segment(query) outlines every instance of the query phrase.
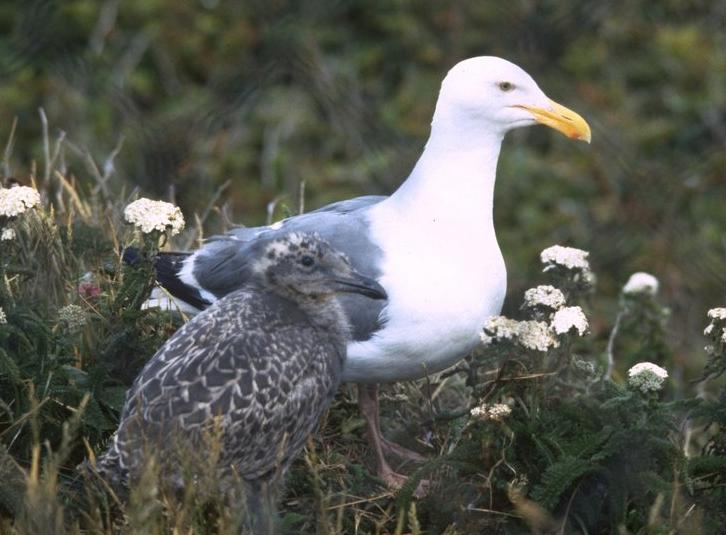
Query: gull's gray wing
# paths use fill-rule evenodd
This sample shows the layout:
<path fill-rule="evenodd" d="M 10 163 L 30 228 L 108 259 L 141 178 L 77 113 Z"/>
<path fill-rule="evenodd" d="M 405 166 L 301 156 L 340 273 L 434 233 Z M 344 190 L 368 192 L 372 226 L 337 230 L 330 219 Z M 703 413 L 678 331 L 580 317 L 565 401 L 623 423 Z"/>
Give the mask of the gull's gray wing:
<path fill-rule="evenodd" d="M 186 271 L 193 276 L 181 277 L 185 284 L 196 287 L 209 303 L 247 285 L 252 277 L 251 265 L 263 252 L 266 244 L 271 240 L 290 232 L 314 232 L 330 243 L 332 247 L 346 254 L 357 271 L 376 280 L 381 274 L 382 251 L 370 238 L 369 208 L 386 198 L 381 196 L 366 196 L 331 204 L 315 211 L 291 217 L 269 226 L 234 229 L 227 234 L 210 238 L 196 253 L 186 260 L 182 271 Z M 380 312 L 385 305 L 384 301 L 374 301 L 358 294 L 342 294 L 340 298 L 353 328 L 354 340 L 366 340 L 381 327 L 379 320 Z"/>
<path fill-rule="evenodd" d="M 360 209 L 367 208 L 379 203 L 387 198 L 386 196 L 369 195 L 331 203 L 309 213 L 331 212 L 346 213 L 355 211 Z"/>

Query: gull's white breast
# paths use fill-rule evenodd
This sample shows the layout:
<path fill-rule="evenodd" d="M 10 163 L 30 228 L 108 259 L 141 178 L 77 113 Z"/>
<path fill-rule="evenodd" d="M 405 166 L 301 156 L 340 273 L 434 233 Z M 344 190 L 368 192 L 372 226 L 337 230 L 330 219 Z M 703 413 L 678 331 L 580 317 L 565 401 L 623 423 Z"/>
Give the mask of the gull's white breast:
<path fill-rule="evenodd" d="M 383 250 L 382 275 L 379 280 L 388 293 L 388 306 L 383 310 L 384 327 L 368 341 L 350 343 L 343 380 L 357 382 L 387 382 L 417 378 L 447 368 L 465 356 L 478 343 L 480 331 L 487 318 L 500 312 L 506 289 L 506 271 L 491 223 L 473 221 L 465 213 L 450 216 L 445 222 L 429 217 L 418 218 L 415 222 L 399 213 L 389 205 L 384 204 L 372 210 L 371 223 L 372 238 Z"/>

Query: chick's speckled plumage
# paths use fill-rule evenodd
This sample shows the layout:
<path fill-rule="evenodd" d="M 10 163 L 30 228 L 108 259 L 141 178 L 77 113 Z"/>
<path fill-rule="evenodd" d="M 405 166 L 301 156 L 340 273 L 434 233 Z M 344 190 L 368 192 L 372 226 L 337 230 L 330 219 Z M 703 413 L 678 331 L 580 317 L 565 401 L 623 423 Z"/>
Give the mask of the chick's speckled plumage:
<path fill-rule="evenodd" d="M 339 385 L 350 329 L 341 306 L 335 298 L 334 278 L 357 276 L 344 256 L 331 249 L 326 243 L 302 234 L 294 234 L 271 242 L 265 255 L 258 265 L 256 284 L 228 295 L 194 318 L 173 335 L 144 368 L 128 393 L 118 430 L 107 453 L 98 462 L 99 473 L 116 484 L 126 485 L 144 463 L 143 451 L 154 452 L 173 481 L 177 481 L 174 441 L 169 437 L 180 436 L 186 445 L 193 448 L 202 444 L 205 434 L 216 426 L 221 431 L 222 449 L 218 467 L 220 477 L 237 476 L 245 480 L 272 480 L 288 466 L 329 405 Z M 314 266 L 303 266 L 302 257 L 313 258 Z"/>

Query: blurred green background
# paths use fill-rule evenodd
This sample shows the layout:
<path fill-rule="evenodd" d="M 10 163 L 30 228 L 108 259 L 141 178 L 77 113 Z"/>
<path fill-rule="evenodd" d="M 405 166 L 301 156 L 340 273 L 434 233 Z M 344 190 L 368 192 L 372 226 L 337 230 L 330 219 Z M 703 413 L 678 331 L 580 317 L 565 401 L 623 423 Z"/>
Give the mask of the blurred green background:
<path fill-rule="evenodd" d="M 407 175 L 424 145 L 441 78 L 455 62 L 474 55 L 499 55 L 527 69 L 549 96 L 584 115 L 593 127 L 593 145 L 577 144 L 541 126 L 514 132 L 506 139 L 499 168 L 495 208 L 499 240 L 510 272 L 506 312 L 516 314 L 522 290 L 540 281 L 538 251 L 555 243 L 588 249 L 600 284 L 593 330 L 603 345 L 615 311 L 620 287 L 634 270 L 647 270 L 662 280 L 663 298 L 672 308 L 670 327 L 677 360 L 686 365 L 701 359 L 706 309 L 726 303 L 726 2 L 701 0 L 447 2 L 383 1 L 65 0 L 3 0 L 0 4 L 0 146 L 4 146 L 17 117 L 13 156 L 3 159 L 3 173 L 28 183 L 35 163 L 44 161 L 39 107 L 47 114 L 51 144 L 64 134 L 63 169 L 89 191 L 93 186 L 86 151 L 102 170 L 114 148 L 122 141 L 108 187 L 121 196 L 138 186 L 144 195 L 178 202 L 190 221 L 194 212 L 202 213 L 224 183 L 231 182 L 217 202 L 235 221 L 251 225 L 265 222 L 268 203 L 277 199 L 275 219 L 297 209 L 301 181 L 305 183 L 306 209 L 359 194 L 390 193 Z M 207 234 L 222 229 L 221 211 L 204 221 Z M 58 188 L 51 178 L 45 189 Z"/>

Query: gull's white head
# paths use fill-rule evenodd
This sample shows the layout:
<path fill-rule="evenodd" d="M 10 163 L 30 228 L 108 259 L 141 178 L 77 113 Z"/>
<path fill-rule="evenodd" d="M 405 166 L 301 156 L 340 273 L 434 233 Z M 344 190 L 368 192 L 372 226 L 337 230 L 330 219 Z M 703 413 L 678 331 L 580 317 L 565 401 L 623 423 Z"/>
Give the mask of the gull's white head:
<path fill-rule="evenodd" d="M 529 74 L 515 64 L 497 57 L 483 56 L 461 61 L 452 68 L 443 81 L 433 120 L 434 129 L 457 131 L 463 136 L 475 136 L 479 133 L 501 137 L 509 130 L 538 123 L 554 128 L 569 137 L 590 142 L 590 127 L 580 115 L 548 98 Z"/>

